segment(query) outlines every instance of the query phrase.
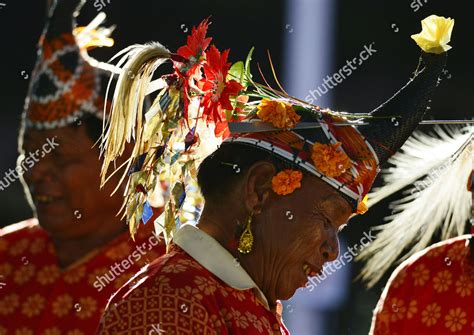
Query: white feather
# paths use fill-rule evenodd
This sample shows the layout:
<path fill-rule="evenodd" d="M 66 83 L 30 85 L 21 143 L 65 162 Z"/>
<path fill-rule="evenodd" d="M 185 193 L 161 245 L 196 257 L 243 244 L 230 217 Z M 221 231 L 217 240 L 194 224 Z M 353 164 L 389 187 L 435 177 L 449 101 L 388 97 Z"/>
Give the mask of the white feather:
<path fill-rule="evenodd" d="M 470 214 L 472 198 L 467 188 L 467 180 L 473 168 L 473 156 L 471 142 L 473 138 L 474 126 L 464 128 L 449 126 L 444 127 L 436 126 L 433 134 L 429 135 L 417 131 L 405 144 L 400 151 L 388 161 L 394 166 L 382 173 L 386 184 L 369 195 L 369 206 L 410 185 L 403 198 L 391 203 L 392 214 L 386 218 L 388 223 L 374 228 L 379 232 L 376 240 L 359 255 L 358 259 L 368 260 L 360 276 L 368 282 L 368 286 L 373 286 L 393 264 L 403 261 L 414 253 L 428 246 L 435 234 L 440 231 L 443 240 L 462 234 Z"/>

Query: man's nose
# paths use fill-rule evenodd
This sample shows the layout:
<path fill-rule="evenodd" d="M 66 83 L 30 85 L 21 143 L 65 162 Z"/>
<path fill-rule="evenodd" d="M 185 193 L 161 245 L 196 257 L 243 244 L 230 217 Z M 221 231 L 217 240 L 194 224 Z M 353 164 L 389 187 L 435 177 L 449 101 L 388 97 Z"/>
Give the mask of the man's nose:
<path fill-rule="evenodd" d="M 325 262 L 331 262 L 337 259 L 337 258 L 339 254 L 339 245 L 337 235 L 335 231 L 334 231 L 329 234 L 327 241 L 326 239 L 321 246 L 321 254 L 323 257 Z"/>

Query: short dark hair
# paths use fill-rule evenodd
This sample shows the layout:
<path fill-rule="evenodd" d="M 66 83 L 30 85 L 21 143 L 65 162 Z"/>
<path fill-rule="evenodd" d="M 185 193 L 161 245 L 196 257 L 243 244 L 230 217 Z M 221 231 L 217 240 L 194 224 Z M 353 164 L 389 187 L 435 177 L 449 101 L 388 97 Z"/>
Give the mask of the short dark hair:
<path fill-rule="evenodd" d="M 290 162 L 278 157 L 266 150 L 253 146 L 237 143 L 223 143 L 215 152 L 210 155 L 200 164 L 198 172 L 198 183 L 205 200 L 220 203 L 231 190 L 235 184 L 248 169 L 258 161 L 267 161 L 275 165 L 277 172 L 288 168 L 302 170 Z"/>

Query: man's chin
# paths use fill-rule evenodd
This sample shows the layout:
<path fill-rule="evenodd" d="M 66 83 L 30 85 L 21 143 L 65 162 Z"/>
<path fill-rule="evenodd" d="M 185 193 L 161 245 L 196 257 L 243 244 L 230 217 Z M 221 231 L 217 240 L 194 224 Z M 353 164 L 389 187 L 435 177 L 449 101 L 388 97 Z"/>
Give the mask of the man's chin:
<path fill-rule="evenodd" d="M 39 223 L 41 227 L 52 234 L 56 233 L 60 233 L 71 228 L 73 224 L 77 224 L 76 220 L 77 221 L 71 213 L 63 208 L 52 208 L 44 209 L 40 207 L 37 207 L 36 212 Z"/>
<path fill-rule="evenodd" d="M 279 298 L 278 296 L 278 300 L 288 300 L 292 298 L 296 291 L 296 289 L 292 291 L 292 293 L 281 294 L 281 295 Z"/>
<path fill-rule="evenodd" d="M 293 287 L 288 287 L 284 290 L 280 291 L 278 295 L 277 300 L 287 300 L 291 299 L 299 288 L 306 287 L 304 286 L 298 286 L 294 285 Z"/>

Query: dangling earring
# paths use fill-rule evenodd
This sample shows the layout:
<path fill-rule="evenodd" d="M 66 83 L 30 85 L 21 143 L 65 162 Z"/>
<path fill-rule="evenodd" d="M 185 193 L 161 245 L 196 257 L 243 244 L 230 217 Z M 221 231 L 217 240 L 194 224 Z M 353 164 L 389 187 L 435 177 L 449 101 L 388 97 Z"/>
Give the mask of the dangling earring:
<path fill-rule="evenodd" d="M 237 249 L 240 253 L 245 254 L 247 254 L 251 252 L 253 245 L 254 238 L 251 229 L 251 224 L 253 216 L 253 212 L 252 214 L 250 214 L 246 224 L 246 226 L 241 236 L 239 241 L 239 245 Z"/>

